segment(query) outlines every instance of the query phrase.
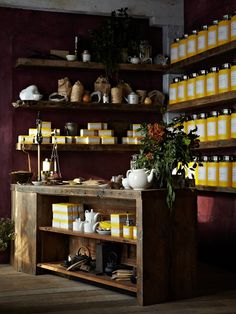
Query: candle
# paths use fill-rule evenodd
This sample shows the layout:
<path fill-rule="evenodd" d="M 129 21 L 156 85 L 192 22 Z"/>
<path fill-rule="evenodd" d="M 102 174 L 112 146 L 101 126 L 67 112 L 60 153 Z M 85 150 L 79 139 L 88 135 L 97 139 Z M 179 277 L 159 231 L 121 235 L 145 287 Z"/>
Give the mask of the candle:
<path fill-rule="evenodd" d="M 75 50 L 77 50 L 78 40 L 78 36 L 75 36 Z"/>

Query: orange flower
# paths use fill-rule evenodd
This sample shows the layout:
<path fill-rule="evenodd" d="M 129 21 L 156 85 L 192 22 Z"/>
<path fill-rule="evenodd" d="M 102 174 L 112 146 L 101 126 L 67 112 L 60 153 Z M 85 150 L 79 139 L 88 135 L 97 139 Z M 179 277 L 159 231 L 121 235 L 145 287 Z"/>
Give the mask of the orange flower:
<path fill-rule="evenodd" d="M 152 124 L 148 124 L 147 126 L 148 134 L 149 137 L 157 141 L 158 143 L 163 140 L 163 137 L 165 133 L 165 129 L 164 126 L 161 125 L 157 123 Z"/>
<path fill-rule="evenodd" d="M 150 152 L 146 154 L 146 156 L 148 160 L 152 160 L 153 158 L 153 154 Z"/>

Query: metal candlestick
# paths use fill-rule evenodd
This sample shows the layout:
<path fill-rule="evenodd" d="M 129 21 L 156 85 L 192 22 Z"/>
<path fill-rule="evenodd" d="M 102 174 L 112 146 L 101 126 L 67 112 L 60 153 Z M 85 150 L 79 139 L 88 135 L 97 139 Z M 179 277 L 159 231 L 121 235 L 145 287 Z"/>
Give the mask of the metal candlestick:
<path fill-rule="evenodd" d="M 36 136 L 37 146 L 37 150 L 38 166 L 38 176 L 37 174 L 38 181 L 41 181 L 41 151 L 42 135 L 42 122 L 40 118 L 40 112 L 38 112 L 38 116 L 36 122 L 37 132 Z"/>

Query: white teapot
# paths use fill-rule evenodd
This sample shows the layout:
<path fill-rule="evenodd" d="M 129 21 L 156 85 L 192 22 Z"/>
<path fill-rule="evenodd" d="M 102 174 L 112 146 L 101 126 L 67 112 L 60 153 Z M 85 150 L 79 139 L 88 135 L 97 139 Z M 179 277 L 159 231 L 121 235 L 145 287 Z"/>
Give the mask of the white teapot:
<path fill-rule="evenodd" d="M 90 222 L 93 223 L 97 222 L 97 219 L 100 214 L 101 213 L 95 213 L 92 208 L 91 211 L 87 210 L 85 212 L 85 218 L 86 222 Z"/>
<path fill-rule="evenodd" d="M 126 101 L 130 104 L 138 104 L 139 102 L 139 97 L 135 92 L 131 92 L 128 96 L 128 98 L 125 97 Z"/>
<path fill-rule="evenodd" d="M 131 169 L 133 170 L 128 170 L 126 176 L 128 178 L 128 182 L 131 187 L 135 190 L 140 190 L 150 188 L 152 184 L 153 180 L 153 175 L 155 170 L 153 168 L 151 171 L 144 169 Z"/>

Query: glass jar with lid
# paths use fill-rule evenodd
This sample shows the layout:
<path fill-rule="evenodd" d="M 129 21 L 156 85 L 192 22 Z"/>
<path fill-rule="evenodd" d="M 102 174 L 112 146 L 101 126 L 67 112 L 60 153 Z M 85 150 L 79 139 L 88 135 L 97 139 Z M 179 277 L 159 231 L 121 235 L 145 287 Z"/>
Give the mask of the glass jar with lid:
<path fill-rule="evenodd" d="M 218 186 L 219 180 L 219 169 L 218 156 L 211 156 L 209 159 L 207 167 L 207 185 L 210 186 Z"/>
<path fill-rule="evenodd" d="M 232 63 L 234 64 L 231 64 L 230 75 L 230 89 L 232 90 L 236 90 L 236 63 Z"/>
<path fill-rule="evenodd" d="M 91 56 L 88 50 L 84 50 L 82 54 L 82 61 L 85 62 L 90 62 L 91 60 Z"/>
<path fill-rule="evenodd" d="M 187 83 L 188 77 L 187 75 L 183 75 L 178 83 L 178 102 L 182 102 L 187 100 Z"/>
<path fill-rule="evenodd" d="M 202 143 L 203 142 L 207 140 L 207 132 L 206 130 L 207 126 L 206 113 L 200 113 L 198 116 L 198 117 L 196 121 L 197 128 L 197 132 L 195 132 L 199 135 L 199 139 Z"/>
<path fill-rule="evenodd" d="M 219 160 L 219 181 L 218 186 L 225 187 L 231 187 L 232 185 L 232 160 L 230 156 L 222 156 Z"/>
<path fill-rule="evenodd" d="M 233 156 L 232 167 L 232 187 L 236 188 L 236 156 Z"/>
<path fill-rule="evenodd" d="M 224 63 L 221 67 L 218 74 L 218 83 L 219 93 L 227 92 L 231 90 L 231 71 L 230 73 L 231 64 L 229 63 Z"/>
<path fill-rule="evenodd" d="M 220 111 L 218 117 L 218 140 L 226 140 L 231 138 L 231 110 L 226 108 L 221 110 Z"/>
<path fill-rule="evenodd" d="M 179 47 L 179 38 L 175 38 L 174 42 L 170 45 L 170 60 L 171 64 L 172 64 L 179 61 L 179 51 L 178 53 Z"/>
<path fill-rule="evenodd" d="M 207 39 L 208 29 L 208 25 L 203 25 L 201 30 L 198 32 L 197 41 L 197 53 L 199 53 L 203 52 L 207 50 Z"/>
<path fill-rule="evenodd" d="M 196 78 L 196 89 L 195 98 L 205 97 L 206 95 L 206 77 L 207 71 L 205 70 L 200 70 L 200 72 L 199 72 L 197 77 Z"/>
<path fill-rule="evenodd" d="M 228 14 L 224 15 L 223 14 L 222 20 L 221 18 L 218 24 L 218 45 L 221 45 L 226 43 L 230 41 L 230 17 Z"/>
<path fill-rule="evenodd" d="M 195 99 L 196 95 L 196 81 L 197 73 L 192 73 L 192 75 L 191 73 L 187 82 L 187 100 L 190 100 Z"/>
<path fill-rule="evenodd" d="M 179 61 L 184 59 L 187 58 L 187 44 L 188 34 L 184 34 L 184 36 L 179 40 L 179 44 L 178 51 Z"/>
<path fill-rule="evenodd" d="M 231 138 L 236 138 L 236 109 L 232 109 L 231 112 Z"/>
<path fill-rule="evenodd" d="M 235 11 L 231 17 L 230 29 L 231 31 L 230 30 L 231 37 L 231 41 L 235 40 L 236 38 L 236 13 Z"/>
<path fill-rule="evenodd" d="M 207 141 L 214 141 L 218 139 L 218 112 L 216 111 L 212 111 L 208 114 L 207 121 Z"/>
<path fill-rule="evenodd" d="M 202 156 L 200 159 L 197 169 L 197 176 L 196 185 L 207 185 L 207 168 L 208 160 L 208 156 Z"/>
<path fill-rule="evenodd" d="M 191 34 L 188 36 L 187 45 L 187 57 L 190 57 L 196 55 L 197 51 L 197 30 L 193 30 Z"/>
<path fill-rule="evenodd" d="M 218 80 L 218 68 L 216 67 L 211 67 L 209 71 L 206 75 L 206 94 L 207 96 L 214 95 L 218 94 L 219 90 L 218 85 L 219 85 Z"/>
<path fill-rule="evenodd" d="M 217 46 L 218 42 L 218 20 L 213 20 L 212 24 L 208 26 L 208 32 L 207 47 L 208 49 L 215 48 Z"/>
<path fill-rule="evenodd" d="M 177 77 L 175 78 L 174 78 L 172 83 L 170 84 L 169 89 L 169 104 L 173 104 L 178 102 L 178 86 L 180 79 L 181 78 Z"/>

